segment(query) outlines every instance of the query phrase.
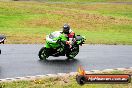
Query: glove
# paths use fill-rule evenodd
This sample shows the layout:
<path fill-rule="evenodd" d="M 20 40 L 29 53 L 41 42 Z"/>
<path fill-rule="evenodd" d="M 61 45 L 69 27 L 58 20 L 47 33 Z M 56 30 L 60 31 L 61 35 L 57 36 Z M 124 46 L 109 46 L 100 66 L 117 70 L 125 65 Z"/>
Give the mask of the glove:
<path fill-rule="evenodd" d="M 71 48 L 72 47 L 71 42 L 72 41 L 66 41 L 66 45 L 67 43 L 70 47 Z"/>
<path fill-rule="evenodd" d="M 70 45 L 71 43 L 71 41 L 66 41 L 66 44 Z"/>

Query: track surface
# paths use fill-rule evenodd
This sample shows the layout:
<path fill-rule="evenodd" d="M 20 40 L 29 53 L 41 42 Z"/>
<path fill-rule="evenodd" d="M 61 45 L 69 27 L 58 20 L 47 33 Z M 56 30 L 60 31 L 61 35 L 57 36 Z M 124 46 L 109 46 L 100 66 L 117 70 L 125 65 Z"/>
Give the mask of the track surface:
<path fill-rule="evenodd" d="M 132 46 L 130 46 L 124 45 L 126 46 L 120 45 L 117 46 L 113 45 L 85 45 L 80 47 L 80 53 L 76 56 L 75 60 L 68 61 L 64 60 L 67 58 L 65 57 L 49 57 L 47 62 L 41 61 L 39 61 L 39 59 L 37 55 L 39 51 L 39 49 L 44 45 L 31 45 L 13 44 L 15 45 L 8 44 L 2 45 L 1 43 L 0 48 L 2 52 L 0 56 L 0 78 L 8 78 L 25 76 L 40 75 L 47 74 L 64 73 L 73 72 L 77 71 L 78 66 L 81 65 L 83 66 L 85 70 L 100 70 L 109 68 L 128 67 L 132 67 Z"/>

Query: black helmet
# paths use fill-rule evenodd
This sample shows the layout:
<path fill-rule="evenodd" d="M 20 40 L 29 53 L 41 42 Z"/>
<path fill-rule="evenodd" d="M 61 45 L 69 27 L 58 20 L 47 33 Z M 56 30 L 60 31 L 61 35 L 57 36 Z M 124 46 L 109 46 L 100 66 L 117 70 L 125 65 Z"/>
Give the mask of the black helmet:
<path fill-rule="evenodd" d="M 67 24 L 66 23 L 63 27 L 63 33 L 68 34 L 69 34 L 70 26 Z"/>

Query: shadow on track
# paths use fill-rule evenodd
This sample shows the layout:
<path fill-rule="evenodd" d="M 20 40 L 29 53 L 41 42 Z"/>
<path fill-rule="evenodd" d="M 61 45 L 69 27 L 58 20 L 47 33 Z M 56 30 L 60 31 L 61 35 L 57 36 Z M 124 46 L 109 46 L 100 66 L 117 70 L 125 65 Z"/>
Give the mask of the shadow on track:
<path fill-rule="evenodd" d="M 79 64 L 79 60 L 75 59 L 69 59 L 71 60 L 64 59 L 66 60 L 62 59 L 63 60 L 59 59 L 56 59 L 52 60 L 44 60 L 46 61 L 42 60 L 40 60 L 38 61 L 42 64 L 51 65 L 58 65 L 56 64 L 61 65 L 78 65 Z"/>

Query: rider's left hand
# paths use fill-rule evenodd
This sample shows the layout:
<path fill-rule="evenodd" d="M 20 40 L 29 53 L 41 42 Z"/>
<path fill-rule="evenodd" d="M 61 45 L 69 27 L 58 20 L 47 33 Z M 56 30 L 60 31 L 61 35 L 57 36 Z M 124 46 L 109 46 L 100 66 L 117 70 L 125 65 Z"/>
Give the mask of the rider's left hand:
<path fill-rule="evenodd" d="M 70 47 L 71 49 L 72 45 L 72 42 L 70 41 L 66 41 L 66 45 L 67 43 Z"/>
<path fill-rule="evenodd" d="M 71 44 L 71 41 L 66 41 L 66 44 Z"/>

